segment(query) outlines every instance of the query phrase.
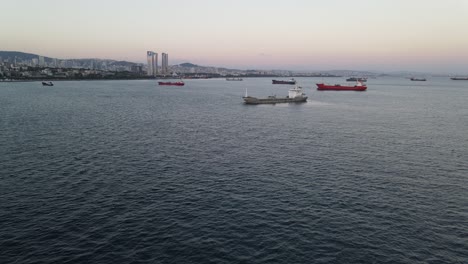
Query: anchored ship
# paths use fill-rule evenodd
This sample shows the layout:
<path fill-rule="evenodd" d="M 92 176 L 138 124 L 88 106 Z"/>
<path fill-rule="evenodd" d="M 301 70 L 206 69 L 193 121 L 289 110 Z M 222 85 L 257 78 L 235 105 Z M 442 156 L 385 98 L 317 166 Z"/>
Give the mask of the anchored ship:
<path fill-rule="evenodd" d="M 226 78 L 226 81 L 243 81 L 243 79 L 241 78 Z"/>
<path fill-rule="evenodd" d="M 287 97 L 283 97 L 269 96 L 266 98 L 260 98 L 252 97 L 247 95 L 247 89 L 245 95 L 243 98 L 245 104 L 266 104 L 287 103 L 297 103 L 306 102 L 307 98 L 307 96 L 303 92 L 302 87 L 296 85 L 294 88 L 290 89 Z"/>
<path fill-rule="evenodd" d="M 453 77 L 449 78 L 452 80 L 468 80 L 468 77 Z"/>
<path fill-rule="evenodd" d="M 353 82 L 367 82 L 367 78 L 365 77 L 349 77 L 351 78 L 347 78 L 346 81 Z"/>
<path fill-rule="evenodd" d="M 272 84 L 289 84 L 294 85 L 296 84 L 296 80 L 292 78 L 293 79 L 287 80 L 272 80 Z"/>
<path fill-rule="evenodd" d="M 174 86 L 183 86 L 186 84 L 182 81 L 178 81 L 176 82 L 158 82 L 159 85 Z"/>
<path fill-rule="evenodd" d="M 426 78 L 416 78 L 412 77 L 414 78 L 410 78 L 411 81 L 426 81 Z"/>
<path fill-rule="evenodd" d="M 346 85 L 338 84 L 330 85 L 322 83 L 317 83 L 317 90 L 321 90 L 344 91 L 365 91 L 367 88 L 368 87 L 360 82 L 356 82 L 358 83 L 355 85 Z"/>

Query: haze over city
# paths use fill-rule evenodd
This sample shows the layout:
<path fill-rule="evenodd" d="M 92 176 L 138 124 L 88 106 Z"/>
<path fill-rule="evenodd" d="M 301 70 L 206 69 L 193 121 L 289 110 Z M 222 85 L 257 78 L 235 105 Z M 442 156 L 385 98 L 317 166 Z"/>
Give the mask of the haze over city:
<path fill-rule="evenodd" d="M 98 58 L 124 60 L 145 63 L 147 50 L 170 53 L 170 64 L 189 61 L 201 65 L 214 65 L 222 67 L 306 70 L 348 69 L 359 70 L 396 71 L 402 70 L 463 73 L 468 72 L 468 1 L 454 0 L 374 1 L 370 0 L 348 1 L 329 0 L 321 1 L 292 0 L 288 1 L 226 1 L 204 0 L 151 1 L 147 0 L 131 1 L 90 0 L 78 1 L 61 1 L 55 0 L 33 1 L 18 0 L 2 2 L 0 50 L 12 50 L 35 53 L 57 58 Z"/>

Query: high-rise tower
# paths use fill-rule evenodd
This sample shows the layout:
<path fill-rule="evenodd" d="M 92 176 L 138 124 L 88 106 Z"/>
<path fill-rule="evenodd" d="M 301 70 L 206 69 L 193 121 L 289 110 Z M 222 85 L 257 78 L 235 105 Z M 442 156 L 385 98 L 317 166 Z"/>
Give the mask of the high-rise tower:
<path fill-rule="evenodd" d="M 39 66 L 43 67 L 44 65 L 45 67 L 45 60 L 43 56 L 38 56 Z"/>
<path fill-rule="evenodd" d="M 147 58 L 148 66 L 147 75 L 150 76 L 156 76 L 158 72 L 158 54 L 152 51 L 147 51 Z"/>
<path fill-rule="evenodd" d="M 167 74 L 169 73 L 168 62 L 168 54 L 166 53 L 162 53 L 162 66 L 161 70 L 163 74 Z"/>

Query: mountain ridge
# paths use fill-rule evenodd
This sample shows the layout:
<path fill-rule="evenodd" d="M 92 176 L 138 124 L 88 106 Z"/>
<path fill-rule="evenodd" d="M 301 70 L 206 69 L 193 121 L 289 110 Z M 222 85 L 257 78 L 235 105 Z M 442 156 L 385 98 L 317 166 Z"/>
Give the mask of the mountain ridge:
<path fill-rule="evenodd" d="M 64 59 L 57 58 L 19 51 L 0 51 L 0 57 L 2 61 L 20 63 L 25 64 L 29 63 L 29 66 L 35 66 L 30 62 L 42 56 L 46 65 L 53 65 L 63 67 L 86 68 L 106 70 L 111 69 L 128 69 L 134 66 L 138 66 L 145 67 L 145 64 L 123 60 L 92 58 Z M 295 74 L 299 73 L 308 72 L 323 73 L 344 76 L 377 76 L 381 75 L 394 76 L 413 76 L 430 75 L 433 73 L 410 71 L 394 71 L 390 72 L 374 71 L 352 70 L 338 70 L 302 71 L 284 70 L 279 69 L 275 70 L 252 69 L 246 70 L 242 70 L 223 67 L 209 66 L 198 65 L 190 62 L 185 62 L 170 66 L 176 69 L 181 68 L 186 70 L 189 68 L 194 68 L 198 69 L 197 72 L 210 69 L 211 70 L 216 69 L 220 71 L 233 71 L 249 73 L 250 72 L 264 71 L 271 72 L 287 72 Z"/>

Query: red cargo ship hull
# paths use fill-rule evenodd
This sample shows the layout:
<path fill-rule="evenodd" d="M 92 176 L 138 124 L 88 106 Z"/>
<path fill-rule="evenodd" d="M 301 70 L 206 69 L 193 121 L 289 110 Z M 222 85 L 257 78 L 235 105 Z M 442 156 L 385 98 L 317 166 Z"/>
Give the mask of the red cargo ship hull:
<path fill-rule="evenodd" d="M 185 83 L 183 82 L 158 82 L 159 85 L 174 86 L 184 86 Z"/>
<path fill-rule="evenodd" d="M 318 87 L 317 90 L 324 90 L 343 91 L 364 91 L 368 88 L 367 87 L 366 85 L 355 85 L 353 86 L 336 84 L 334 85 L 329 85 L 322 83 L 318 83 L 317 86 Z"/>

